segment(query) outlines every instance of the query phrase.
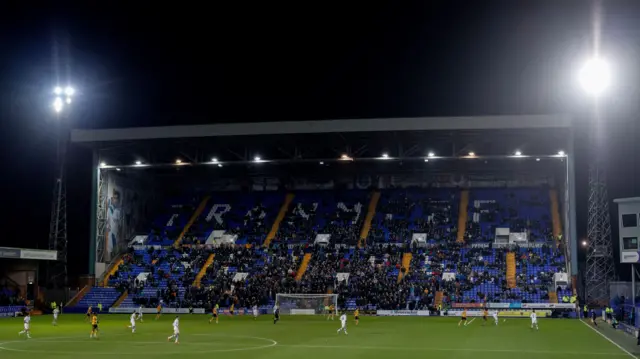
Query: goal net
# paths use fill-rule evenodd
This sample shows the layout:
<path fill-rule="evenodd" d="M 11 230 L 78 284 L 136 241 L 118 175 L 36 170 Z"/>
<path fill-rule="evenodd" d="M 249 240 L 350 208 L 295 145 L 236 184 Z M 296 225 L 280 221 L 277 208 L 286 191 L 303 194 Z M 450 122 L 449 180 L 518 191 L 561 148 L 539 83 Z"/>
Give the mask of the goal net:
<path fill-rule="evenodd" d="M 335 306 L 333 307 L 337 309 L 338 301 L 338 294 L 284 294 L 278 293 L 276 296 L 276 304 L 279 306 L 281 314 L 301 315 L 306 315 L 325 314 L 325 307 Z"/>

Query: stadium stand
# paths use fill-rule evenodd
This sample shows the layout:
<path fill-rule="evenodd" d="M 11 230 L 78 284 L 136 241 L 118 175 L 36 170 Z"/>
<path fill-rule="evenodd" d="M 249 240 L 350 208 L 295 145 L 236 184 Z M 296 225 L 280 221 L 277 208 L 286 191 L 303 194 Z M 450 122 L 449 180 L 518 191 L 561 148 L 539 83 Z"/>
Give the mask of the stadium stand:
<path fill-rule="evenodd" d="M 78 307 L 101 303 L 107 308 L 125 293 L 121 307 L 156 306 L 160 300 L 167 306 L 190 306 L 210 308 L 212 304 L 246 306 L 256 303 L 264 307 L 272 305 L 276 293 L 338 293 L 340 305 L 350 309 L 413 309 L 432 308 L 439 304 L 485 302 L 548 302 L 556 290 L 553 286 L 553 274 L 564 270 L 565 258 L 554 242 L 552 216 L 554 205 L 547 188 L 502 188 L 464 190 L 452 188 L 382 190 L 375 192 L 361 190 L 280 192 L 213 193 L 182 239 L 182 246 L 171 247 L 202 199 L 190 198 L 172 202 L 156 219 L 148 241 L 161 247 L 130 248 L 114 274 L 108 278 L 108 288 L 94 288 L 79 301 Z M 497 228 L 509 228 L 512 233 L 526 234 L 528 243 L 538 243 L 535 248 L 495 246 Z M 359 243 L 369 215 L 371 222 L 366 243 Z M 419 246 L 412 240 L 415 233 L 425 233 L 426 242 Z M 464 231 L 461 242 L 458 229 L 462 212 Z M 273 241 L 266 240 L 275 227 Z M 514 267 L 510 270 L 509 257 Z"/>
<path fill-rule="evenodd" d="M 2 287 L 0 290 L 0 306 L 17 306 L 24 305 L 24 300 L 20 296 L 18 292 L 15 288 L 6 287 Z"/>
<path fill-rule="evenodd" d="M 372 194 L 368 191 L 352 190 L 354 191 L 304 191 L 296 193 L 275 238 L 276 242 L 301 243 L 313 242 L 318 234 L 328 235 L 331 243 L 354 245 L 358 242 L 360 233 L 366 214 L 366 206 L 370 201 L 368 197 Z"/>
<path fill-rule="evenodd" d="M 231 239 L 237 244 L 247 244 L 258 245 L 263 243 L 286 195 L 277 192 L 257 193 L 213 193 L 204 210 L 190 228 L 186 236 L 188 240 L 184 240 L 184 244 L 201 243 L 213 244 L 214 239 L 225 237 Z"/>
<path fill-rule="evenodd" d="M 457 196 L 459 191 L 446 189 L 400 189 L 382 191 L 376 214 L 373 220 L 368 243 L 410 243 L 412 233 L 426 233 L 428 238 L 434 241 L 449 241 L 455 229 L 454 219 L 458 204 Z"/>
<path fill-rule="evenodd" d="M 152 245 L 156 245 L 167 246 L 173 244 L 179 236 L 189 219 L 194 210 L 198 204 L 199 200 L 194 197 L 179 197 L 169 201 L 159 214 L 158 214 L 153 222 L 152 227 L 148 235 L 147 244 Z"/>
<path fill-rule="evenodd" d="M 108 310 L 111 306 L 118 298 L 121 294 L 115 288 L 111 287 L 94 287 L 80 300 L 76 306 L 80 308 L 97 307 L 99 303 L 103 305 L 104 310 Z"/>

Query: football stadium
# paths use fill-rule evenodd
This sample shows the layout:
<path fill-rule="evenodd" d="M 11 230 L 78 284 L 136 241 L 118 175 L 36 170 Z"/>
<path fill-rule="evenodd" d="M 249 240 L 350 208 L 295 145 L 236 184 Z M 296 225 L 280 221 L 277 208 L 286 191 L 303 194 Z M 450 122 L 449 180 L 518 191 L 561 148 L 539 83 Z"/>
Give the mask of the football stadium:
<path fill-rule="evenodd" d="M 2 252 L 6 271 L 13 280 L 1 283 L 0 358 L 138 357 L 225 358 L 388 358 L 394 355 L 439 358 L 619 358 L 636 356 L 634 319 L 608 301 L 585 298 L 576 226 L 576 190 L 573 118 L 562 115 L 378 119 L 253 123 L 70 131 L 70 144 L 93 150 L 91 213 L 68 222 L 91 221 L 90 252 L 67 261 L 90 260 L 90 272 L 79 290 L 53 299 L 31 287 L 17 274 L 25 272 L 32 282 L 39 260 L 56 261 L 56 252 Z M 20 299 L 28 289 L 36 304 Z"/>

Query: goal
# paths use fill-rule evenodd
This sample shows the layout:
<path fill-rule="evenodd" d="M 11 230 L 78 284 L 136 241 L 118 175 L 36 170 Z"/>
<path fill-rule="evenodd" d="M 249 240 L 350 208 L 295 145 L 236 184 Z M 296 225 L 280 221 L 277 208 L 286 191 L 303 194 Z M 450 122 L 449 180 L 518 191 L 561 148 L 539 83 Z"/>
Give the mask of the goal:
<path fill-rule="evenodd" d="M 281 314 L 299 315 L 306 315 L 325 314 L 325 307 L 333 305 L 336 309 L 338 304 L 338 294 L 286 294 L 278 293 L 276 296 L 276 304 L 279 306 Z"/>

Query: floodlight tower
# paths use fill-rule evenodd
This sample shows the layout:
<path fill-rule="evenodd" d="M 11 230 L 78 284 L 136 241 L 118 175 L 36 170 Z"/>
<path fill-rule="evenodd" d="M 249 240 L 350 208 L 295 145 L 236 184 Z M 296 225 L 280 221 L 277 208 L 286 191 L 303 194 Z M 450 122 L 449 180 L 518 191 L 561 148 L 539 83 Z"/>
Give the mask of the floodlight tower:
<path fill-rule="evenodd" d="M 599 103 L 601 96 L 609 87 L 611 80 L 611 74 L 609 66 L 603 58 L 595 57 L 585 63 L 580 72 L 580 82 L 585 92 L 593 97 L 594 103 L 594 108 L 590 134 L 591 151 L 588 176 L 589 186 L 588 211 L 588 224 L 587 233 L 588 239 L 585 299 L 590 302 L 609 302 L 609 283 L 615 279 L 616 274 L 611 237 L 611 232 L 608 191 L 602 151 L 602 128 L 601 113 Z"/>
<path fill-rule="evenodd" d="M 68 282 L 67 261 L 67 213 L 66 190 L 65 161 L 68 142 L 69 130 L 69 125 L 66 120 L 66 115 L 68 115 L 68 108 L 71 104 L 76 91 L 71 87 L 56 87 L 53 92 L 54 97 L 52 104 L 52 108 L 56 115 L 57 121 L 55 125 L 57 129 L 56 139 L 57 139 L 56 161 L 57 167 L 54 182 L 51 210 L 51 218 L 49 236 L 49 249 L 57 251 L 58 258 L 57 261 L 49 261 L 47 277 L 47 285 L 56 288 L 62 288 L 66 287 Z"/>

